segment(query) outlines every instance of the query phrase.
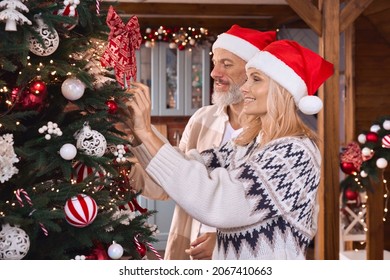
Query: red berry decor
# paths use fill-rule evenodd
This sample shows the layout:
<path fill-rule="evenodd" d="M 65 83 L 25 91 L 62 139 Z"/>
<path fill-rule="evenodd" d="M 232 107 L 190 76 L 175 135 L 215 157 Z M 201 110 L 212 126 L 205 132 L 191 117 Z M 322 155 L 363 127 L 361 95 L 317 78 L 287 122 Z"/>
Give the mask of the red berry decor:
<path fill-rule="evenodd" d="M 66 216 L 66 221 L 73 226 L 81 228 L 87 226 L 93 222 L 96 217 L 97 213 L 97 205 L 94 199 L 84 194 L 80 194 L 67 200 L 64 209 Z"/>

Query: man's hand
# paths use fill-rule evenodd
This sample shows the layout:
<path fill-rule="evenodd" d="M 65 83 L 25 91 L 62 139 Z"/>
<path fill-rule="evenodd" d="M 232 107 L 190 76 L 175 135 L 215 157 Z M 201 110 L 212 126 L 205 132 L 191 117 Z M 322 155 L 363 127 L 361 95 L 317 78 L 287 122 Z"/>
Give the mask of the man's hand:
<path fill-rule="evenodd" d="M 216 242 L 216 233 L 214 232 L 208 232 L 203 234 L 196 239 L 190 244 L 191 248 L 185 250 L 185 251 L 192 259 L 197 260 L 211 260 Z"/>

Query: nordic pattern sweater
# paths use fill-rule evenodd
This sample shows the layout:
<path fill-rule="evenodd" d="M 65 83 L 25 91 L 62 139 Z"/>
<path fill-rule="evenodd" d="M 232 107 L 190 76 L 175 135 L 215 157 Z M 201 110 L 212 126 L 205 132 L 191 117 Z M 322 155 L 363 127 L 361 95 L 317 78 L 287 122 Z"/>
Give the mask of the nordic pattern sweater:
<path fill-rule="evenodd" d="M 164 145 L 152 159 L 145 148 L 143 154 L 138 154 L 139 160 L 144 162 L 147 171 L 183 209 L 199 221 L 217 228 L 218 259 L 304 259 L 307 247 L 315 235 L 318 209 L 316 200 L 320 177 L 320 165 L 321 159 L 319 149 L 307 138 L 287 137 L 272 141 L 262 148 L 256 148 L 257 142 L 241 147 L 229 142 L 219 148 L 207 150 L 201 153 L 193 150 L 184 155 L 168 144 Z"/>

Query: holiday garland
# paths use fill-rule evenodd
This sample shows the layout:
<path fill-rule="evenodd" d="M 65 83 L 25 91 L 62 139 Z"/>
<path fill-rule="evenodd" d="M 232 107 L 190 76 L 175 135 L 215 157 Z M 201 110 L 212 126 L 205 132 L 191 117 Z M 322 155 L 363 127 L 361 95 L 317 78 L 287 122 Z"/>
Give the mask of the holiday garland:
<path fill-rule="evenodd" d="M 198 46 L 210 45 L 214 42 L 216 38 L 205 28 L 181 27 L 177 27 L 169 28 L 161 26 L 159 28 L 155 29 L 149 27 L 145 29 L 142 33 L 142 43 L 147 47 L 153 47 L 156 42 L 165 42 L 169 43 L 169 47 L 173 49 L 176 48 L 179 50 L 183 50 Z"/>

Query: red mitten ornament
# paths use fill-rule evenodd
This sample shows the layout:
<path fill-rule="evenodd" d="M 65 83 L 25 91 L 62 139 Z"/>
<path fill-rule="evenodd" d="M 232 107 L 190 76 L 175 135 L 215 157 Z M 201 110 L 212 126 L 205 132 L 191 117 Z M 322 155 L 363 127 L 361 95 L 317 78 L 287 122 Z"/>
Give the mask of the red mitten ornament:
<path fill-rule="evenodd" d="M 66 221 L 73 226 L 81 228 L 87 226 L 93 222 L 97 215 L 97 205 L 94 199 L 84 194 L 78 194 L 78 195 L 67 200 L 64 209 L 66 216 Z"/>

